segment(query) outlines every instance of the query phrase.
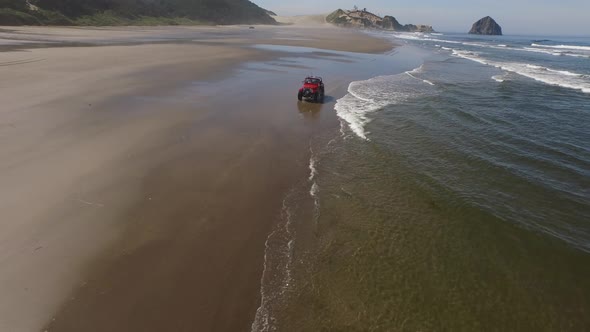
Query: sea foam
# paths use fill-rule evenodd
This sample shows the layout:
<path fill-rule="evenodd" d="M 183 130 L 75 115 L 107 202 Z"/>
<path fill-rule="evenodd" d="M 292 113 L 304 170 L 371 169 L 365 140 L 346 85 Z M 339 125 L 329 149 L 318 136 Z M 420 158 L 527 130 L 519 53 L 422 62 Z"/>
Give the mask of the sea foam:
<path fill-rule="evenodd" d="M 586 51 L 590 52 L 590 46 L 569 45 L 543 45 L 534 43 L 530 45 L 536 47 L 551 48 L 560 49 L 579 50 Z"/>
<path fill-rule="evenodd" d="M 534 43 L 531 44 L 532 47 L 510 47 L 506 44 L 499 44 L 495 45 L 487 43 L 474 42 L 464 41 L 446 40 L 432 37 L 431 35 L 422 33 L 396 33 L 394 36 L 399 39 L 414 41 L 433 42 L 438 44 L 436 46 L 446 50 L 447 48 L 442 44 L 450 44 L 467 46 L 481 48 L 505 50 L 509 49 L 514 51 L 518 51 L 542 53 L 557 56 L 568 56 L 575 57 L 590 58 L 590 46 L 568 45 L 545 45 Z"/>
<path fill-rule="evenodd" d="M 385 76 L 379 76 L 368 80 L 352 82 L 349 86 L 347 95 L 337 101 L 335 108 L 338 116 L 347 123 L 349 128 L 357 136 L 365 140 L 370 140 L 367 136 L 366 125 L 372 121 L 370 114 L 380 110 L 389 105 L 394 105 L 411 100 L 411 99 L 424 94 L 432 93 L 435 83 L 417 76 L 423 72 L 423 68 L 419 67 L 414 70 L 395 75 Z"/>
<path fill-rule="evenodd" d="M 460 50 L 453 50 L 453 55 L 459 57 L 483 64 L 499 68 L 505 71 L 512 72 L 520 75 L 549 85 L 558 86 L 571 89 L 579 90 L 585 93 L 590 93 L 590 81 L 586 75 L 563 70 L 558 70 L 539 65 L 514 62 L 506 62 L 492 61 L 482 57 L 479 53 Z"/>

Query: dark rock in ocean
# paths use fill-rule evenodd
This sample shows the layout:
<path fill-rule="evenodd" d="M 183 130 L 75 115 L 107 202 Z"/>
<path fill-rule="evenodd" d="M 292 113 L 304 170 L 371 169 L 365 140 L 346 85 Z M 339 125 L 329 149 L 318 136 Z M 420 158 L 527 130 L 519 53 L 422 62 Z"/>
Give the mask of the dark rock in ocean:
<path fill-rule="evenodd" d="M 491 17 L 487 16 L 474 23 L 470 31 L 469 30 L 469 34 L 490 35 L 502 35 L 502 29 L 498 23 Z"/>

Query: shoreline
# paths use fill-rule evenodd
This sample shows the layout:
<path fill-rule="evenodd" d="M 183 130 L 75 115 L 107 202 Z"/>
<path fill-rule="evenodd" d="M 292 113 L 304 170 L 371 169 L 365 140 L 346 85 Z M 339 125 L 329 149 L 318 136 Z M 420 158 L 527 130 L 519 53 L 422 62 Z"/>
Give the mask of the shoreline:
<path fill-rule="evenodd" d="M 248 25 L 214 26 L 138 26 L 70 27 L 6 26 L 0 28 L 0 46 L 19 49 L 36 48 L 46 48 L 68 46 L 79 47 L 129 45 L 158 44 L 201 42 L 238 46 L 244 46 L 256 44 L 267 44 L 309 47 L 338 51 L 364 53 L 383 53 L 389 51 L 397 45 L 390 40 L 367 34 L 360 30 L 347 29 L 333 26 L 326 23 L 303 26 L 297 24 L 280 26 L 255 25 L 255 29 L 251 30 Z M 355 42 L 347 44 L 346 40 Z"/>
<path fill-rule="evenodd" d="M 309 126 L 291 124 L 301 116 L 290 111 L 294 105 L 278 95 L 274 102 L 253 100 L 246 80 L 225 87 L 227 95 L 206 90 L 222 77 L 234 77 L 250 62 L 279 61 L 281 52 L 260 50 L 248 46 L 274 41 L 278 32 L 287 36 L 283 44 L 314 47 L 329 39 L 342 38 L 340 47 L 361 52 L 394 47 L 386 42 L 353 32 L 324 27 L 308 40 L 294 39 L 315 30 L 278 27 L 257 30 L 258 36 L 237 28 L 182 28 L 180 33 L 167 28 L 166 44 L 152 44 L 134 30 L 126 37 L 141 44 L 64 48 L 34 48 L 24 52 L 0 52 L 0 59 L 12 84 L 2 87 L 8 97 L 5 110 L 0 115 L 2 122 L 3 155 L 1 183 L 18 191 L 3 192 L 6 221 L 2 225 L 2 284 L 12 286 L 0 306 L 1 326 L 15 331 L 37 329 L 44 323 L 48 330 L 185 329 L 197 326 L 206 330 L 229 330 L 250 325 L 258 306 L 264 242 L 281 206 L 282 195 L 292 183 L 308 176 L 306 166 L 300 167 L 308 151 L 304 139 L 309 133 Z M 292 81 L 266 81 L 264 67 L 252 70 L 254 79 L 279 94 L 292 95 Z M 91 38 L 96 43 L 120 42 L 121 35 L 109 40 L 109 31 L 101 31 Z M 90 37 L 77 31 L 70 31 L 69 41 Z M 283 64 L 279 71 L 304 70 Z M 38 202 L 34 208 L 25 208 L 30 201 Z M 322 108 L 330 112 L 330 102 Z M 356 46 L 348 41 L 357 37 Z M 323 60 L 320 54 L 310 57 Z"/>

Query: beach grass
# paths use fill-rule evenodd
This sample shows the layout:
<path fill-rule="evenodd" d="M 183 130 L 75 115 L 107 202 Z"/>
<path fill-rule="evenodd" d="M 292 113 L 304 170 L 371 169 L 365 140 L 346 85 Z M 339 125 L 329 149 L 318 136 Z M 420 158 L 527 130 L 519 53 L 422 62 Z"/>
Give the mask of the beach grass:
<path fill-rule="evenodd" d="M 111 11 L 105 11 L 93 15 L 83 16 L 74 20 L 75 25 L 86 26 L 149 26 L 172 25 L 202 25 L 209 24 L 211 23 L 182 17 L 164 17 L 142 16 L 125 17 Z"/>
<path fill-rule="evenodd" d="M 0 22 L 3 22 L 4 25 L 41 25 L 39 19 L 32 15 L 16 10 L 9 8 L 0 8 Z"/>

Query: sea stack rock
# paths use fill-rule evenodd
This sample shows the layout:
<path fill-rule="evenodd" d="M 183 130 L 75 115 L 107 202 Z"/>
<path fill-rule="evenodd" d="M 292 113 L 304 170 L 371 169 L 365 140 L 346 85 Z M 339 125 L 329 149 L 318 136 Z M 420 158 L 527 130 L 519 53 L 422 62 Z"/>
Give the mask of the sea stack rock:
<path fill-rule="evenodd" d="M 487 16 L 474 23 L 468 34 L 491 35 L 502 35 L 502 29 L 498 23 L 495 20 L 488 16 Z"/>

